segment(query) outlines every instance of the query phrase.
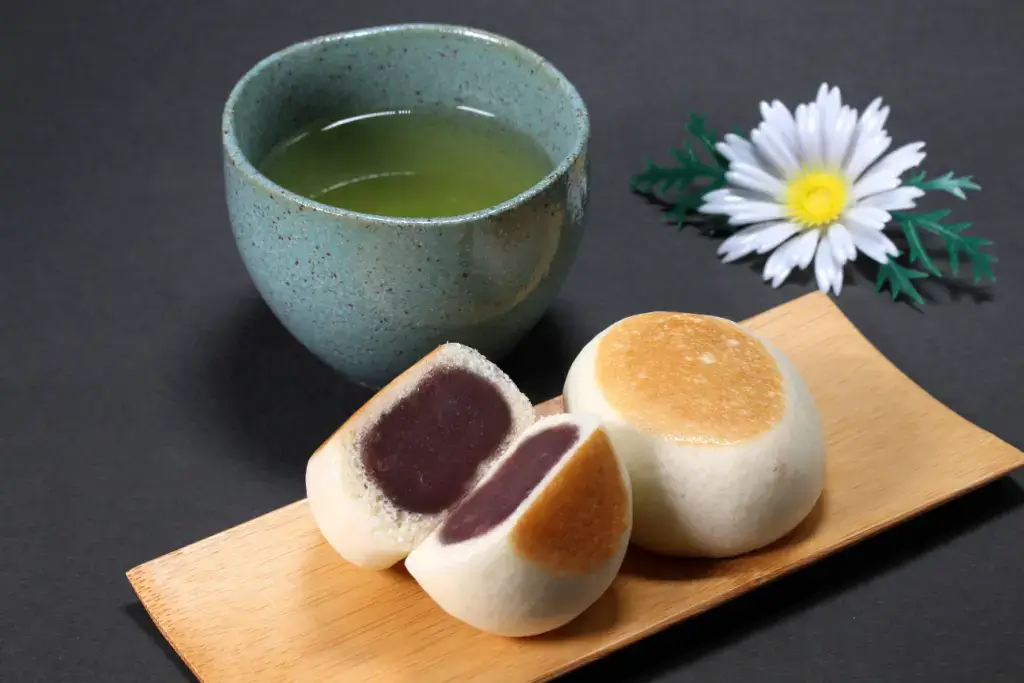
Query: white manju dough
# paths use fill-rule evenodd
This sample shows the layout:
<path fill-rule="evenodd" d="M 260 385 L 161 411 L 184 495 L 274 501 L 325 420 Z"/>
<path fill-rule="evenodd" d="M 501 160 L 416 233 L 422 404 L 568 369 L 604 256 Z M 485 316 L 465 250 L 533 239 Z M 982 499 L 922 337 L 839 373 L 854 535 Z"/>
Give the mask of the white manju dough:
<path fill-rule="evenodd" d="M 325 539 L 347 561 L 367 568 L 384 569 L 402 560 L 440 523 L 462 495 L 471 490 L 506 447 L 535 420 L 531 402 L 500 369 L 475 350 L 458 344 L 446 344 L 431 352 L 375 395 L 327 440 L 308 461 L 306 475 L 307 494 L 312 514 Z M 481 419 L 491 419 L 504 402 L 506 409 L 507 434 L 484 447 L 476 443 L 478 465 L 469 466 L 461 486 L 450 486 L 451 472 L 473 458 L 455 457 L 442 440 L 465 443 L 467 430 L 486 428 Z M 420 391 L 443 392 L 420 406 L 418 414 L 403 415 L 402 403 Z M 374 459 L 364 457 L 375 443 L 397 443 L 392 453 L 376 453 Z M 466 374 L 485 382 L 467 383 Z M 438 390 L 437 377 L 449 377 Z M 477 410 L 488 405 L 491 412 L 484 415 Z M 421 433 L 431 437 L 415 443 Z M 470 387 L 460 396 L 459 386 Z"/>
<path fill-rule="evenodd" d="M 737 324 L 721 318 L 691 314 L 656 312 L 628 317 L 608 327 L 587 344 L 572 364 L 563 390 L 567 411 L 599 415 L 617 453 L 626 463 L 633 486 L 634 516 L 633 543 L 652 551 L 666 555 L 720 557 L 737 555 L 768 545 L 791 531 L 810 513 L 824 488 L 825 446 L 821 421 L 807 386 L 791 362 L 774 346 Z"/>
<path fill-rule="evenodd" d="M 549 631 L 571 621 L 593 604 L 607 590 L 622 564 L 632 528 L 631 491 L 627 469 L 616 455 L 596 416 L 579 414 L 550 416 L 535 423 L 508 449 L 485 479 L 405 561 L 409 572 L 439 606 L 453 616 L 481 630 L 503 636 L 527 636 Z"/>

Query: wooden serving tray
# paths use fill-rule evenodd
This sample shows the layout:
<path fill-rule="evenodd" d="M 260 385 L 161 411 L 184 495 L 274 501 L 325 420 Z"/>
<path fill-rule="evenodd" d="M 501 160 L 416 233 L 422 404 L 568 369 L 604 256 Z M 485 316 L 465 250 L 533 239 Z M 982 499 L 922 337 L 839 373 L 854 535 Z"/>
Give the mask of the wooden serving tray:
<path fill-rule="evenodd" d="M 813 391 L 828 433 L 827 491 L 807 520 L 793 534 L 763 551 L 732 560 L 706 561 L 661 559 L 632 548 L 613 587 L 582 617 L 555 632 L 527 639 L 507 639 L 478 632 L 448 616 L 427 597 L 404 570 L 368 571 L 344 563 L 322 539 L 303 500 L 131 569 L 127 576 L 161 632 L 203 683 L 243 681 L 431 683 L 441 681 L 531 682 L 548 680 L 714 606 L 973 489 L 1024 464 L 1024 454 L 947 409 L 889 363 L 823 294 L 816 292 L 759 315 L 746 324 L 779 346 L 796 364 Z M 545 413 L 561 410 L 558 398 L 537 408 Z"/>

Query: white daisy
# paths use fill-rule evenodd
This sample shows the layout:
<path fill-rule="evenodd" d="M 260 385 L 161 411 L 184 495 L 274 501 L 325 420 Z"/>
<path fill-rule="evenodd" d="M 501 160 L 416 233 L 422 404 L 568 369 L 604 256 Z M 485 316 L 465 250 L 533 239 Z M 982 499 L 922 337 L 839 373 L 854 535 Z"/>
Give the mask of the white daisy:
<path fill-rule="evenodd" d="M 818 286 L 823 291 L 841 293 L 844 264 L 856 259 L 858 250 L 882 264 L 899 251 L 882 230 L 891 218 L 889 211 L 911 209 L 924 191 L 901 185 L 901 175 L 924 160 L 923 142 L 910 143 L 879 159 L 892 143 L 884 127 L 890 109 L 877 97 L 861 114 L 842 103 L 839 89 L 821 85 L 815 102 L 799 105 L 793 114 L 782 102 L 761 103 L 762 122 L 752 132 L 749 140 L 729 133 L 716 147 L 728 160 L 727 187 L 706 193 L 700 212 L 728 215 L 730 225 L 745 226 L 722 243 L 718 251 L 726 264 L 751 253 L 763 254 L 774 250 L 764 266 L 763 277 L 777 288 L 796 267 L 806 269 L 813 259 Z"/>

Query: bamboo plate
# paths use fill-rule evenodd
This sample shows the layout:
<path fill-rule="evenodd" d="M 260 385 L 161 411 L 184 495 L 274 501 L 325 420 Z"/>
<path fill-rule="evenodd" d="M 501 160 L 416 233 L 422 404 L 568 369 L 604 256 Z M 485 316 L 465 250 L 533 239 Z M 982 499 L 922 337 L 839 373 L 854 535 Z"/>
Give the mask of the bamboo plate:
<path fill-rule="evenodd" d="M 815 396 L 828 433 L 827 491 L 807 520 L 792 534 L 764 551 L 726 561 L 668 560 L 632 550 L 611 589 L 583 616 L 560 630 L 529 639 L 506 639 L 481 633 L 452 619 L 434 605 L 403 570 L 367 571 L 345 564 L 323 541 L 303 500 L 131 569 L 127 577 L 162 633 L 203 683 L 291 681 L 422 683 L 444 681 L 534 682 L 548 680 L 721 603 L 973 489 L 1024 464 L 1024 454 L 949 410 L 904 376 L 877 351 L 824 295 L 813 293 L 752 318 L 746 324 L 778 345 L 797 364 Z M 559 399 L 538 406 L 541 413 L 559 411 Z"/>

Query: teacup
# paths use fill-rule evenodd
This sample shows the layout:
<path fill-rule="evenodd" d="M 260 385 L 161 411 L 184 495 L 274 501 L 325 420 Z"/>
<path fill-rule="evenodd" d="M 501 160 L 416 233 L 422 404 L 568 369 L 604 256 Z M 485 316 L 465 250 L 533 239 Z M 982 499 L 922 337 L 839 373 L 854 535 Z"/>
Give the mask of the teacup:
<path fill-rule="evenodd" d="M 360 30 L 301 42 L 265 58 L 241 78 L 226 101 L 222 126 L 228 208 L 234 235 L 245 265 L 261 296 L 285 327 L 314 354 L 348 378 L 373 387 L 384 384 L 438 344 L 455 341 L 472 346 L 499 361 L 541 317 L 561 287 L 580 241 L 588 197 L 588 112 L 572 83 L 538 54 L 506 38 L 470 28 L 430 24 L 409 24 Z M 331 116 L 424 106 L 464 106 L 491 112 L 507 125 L 534 138 L 554 161 L 554 169 L 536 185 L 507 201 L 481 211 L 453 217 L 414 219 L 364 214 L 319 203 L 279 187 L 256 169 L 273 146 L 304 126 Z"/>

